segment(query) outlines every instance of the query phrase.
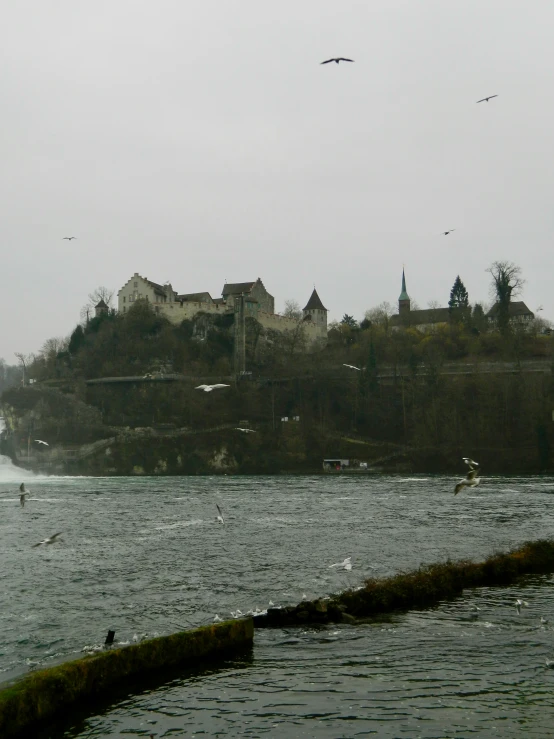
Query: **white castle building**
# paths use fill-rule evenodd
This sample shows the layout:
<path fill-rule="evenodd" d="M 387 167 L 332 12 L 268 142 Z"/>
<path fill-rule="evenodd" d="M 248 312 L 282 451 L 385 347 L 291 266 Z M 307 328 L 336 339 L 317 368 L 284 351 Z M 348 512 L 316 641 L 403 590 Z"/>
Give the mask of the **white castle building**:
<path fill-rule="evenodd" d="M 163 285 L 151 281 L 136 272 L 118 292 L 118 311 L 124 315 L 137 300 L 145 300 L 151 304 L 156 312 L 164 315 L 173 323 L 179 323 L 186 319 L 191 319 L 200 313 L 219 315 L 234 313 L 236 299 L 243 296 L 245 315 L 256 319 L 264 328 L 282 332 L 296 330 L 299 324 L 299 320 L 274 313 L 274 297 L 268 293 L 260 278 L 254 282 L 234 283 L 225 283 L 221 298 L 214 298 L 207 292 L 180 294 L 175 291 L 170 282 Z M 301 322 L 304 329 L 308 346 L 313 349 L 327 341 L 327 311 L 314 288 L 311 296 L 303 310 Z"/>

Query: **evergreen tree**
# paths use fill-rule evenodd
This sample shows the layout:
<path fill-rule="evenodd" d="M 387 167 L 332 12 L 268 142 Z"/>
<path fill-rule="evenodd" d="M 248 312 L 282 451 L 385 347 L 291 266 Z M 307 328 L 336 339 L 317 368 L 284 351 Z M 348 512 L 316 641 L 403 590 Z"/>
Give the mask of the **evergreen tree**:
<path fill-rule="evenodd" d="M 448 303 L 450 316 L 452 320 L 460 322 L 467 320 L 469 312 L 469 306 L 468 293 L 458 274 L 450 293 L 450 298 Z"/>

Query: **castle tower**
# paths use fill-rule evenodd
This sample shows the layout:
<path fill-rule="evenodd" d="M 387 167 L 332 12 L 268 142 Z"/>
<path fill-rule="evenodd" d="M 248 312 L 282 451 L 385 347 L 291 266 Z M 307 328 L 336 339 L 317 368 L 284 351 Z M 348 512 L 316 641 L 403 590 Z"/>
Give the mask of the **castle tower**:
<path fill-rule="evenodd" d="M 410 312 L 410 299 L 407 293 L 406 288 L 405 274 L 403 268 L 402 279 L 402 290 L 398 300 L 399 306 L 399 315 L 404 316 Z"/>
<path fill-rule="evenodd" d="M 326 336 L 327 332 L 327 310 L 323 305 L 314 286 L 314 289 L 310 298 L 303 310 L 303 314 L 304 320 L 310 320 L 321 329 L 322 333 Z"/>
<path fill-rule="evenodd" d="M 95 309 L 95 317 L 97 317 L 103 314 L 107 314 L 109 312 L 109 308 L 108 306 L 102 298 L 95 306 L 94 311 Z"/>

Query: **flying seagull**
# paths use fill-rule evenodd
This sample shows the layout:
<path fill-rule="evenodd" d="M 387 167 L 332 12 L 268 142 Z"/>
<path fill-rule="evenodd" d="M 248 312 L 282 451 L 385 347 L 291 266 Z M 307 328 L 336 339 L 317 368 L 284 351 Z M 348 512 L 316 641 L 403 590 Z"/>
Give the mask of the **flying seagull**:
<path fill-rule="evenodd" d="M 63 240 L 72 240 L 78 238 L 73 236 L 72 236 L 70 237 L 63 237 L 62 241 Z"/>
<path fill-rule="evenodd" d="M 31 494 L 25 490 L 25 486 L 22 482 L 19 489 L 20 491 L 20 503 L 21 507 L 24 507 L 25 503 L 25 496 L 29 496 Z"/>
<path fill-rule="evenodd" d="M 234 429 L 245 433 L 255 433 L 255 430 L 247 428 L 243 428 L 237 427 Z"/>
<path fill-rule="evenodd" d="M 37 443 L 47 446 L 49 446 L 49 444 L 45 441 L 38 439 L 33 440 Z"/>
<path fill-rule="evenodd" d="M 448 235 L 457 229 L 451 229 L 444 232 L 440 232 L 443 234 L 441 235 Z"/>
<path fill-rule="evenodd" d="M 465 463 L 469 466 L 470 470 L 474 469 L 479 467 L 479 463 L 469 458 L 463 458 L 464 463 Z"/>
<path fill-rule="evenodd" d="M 343 363 L 343 366 L 350 368 L 357 371 L 361 371 L 361 368 L 359 368 L 355 366 L 348 364 Z"/>
<path fill-rule="evenodd" d="M 524 607 L 529 607 L 529 603 L 518 598 L 515 603 L 515 606 L 519 615 L 521 615 L 521 608 Z"/>
<path fill-rule="evenodd" d="M 221 509 L 219 505 L 217 504 L 216 503 L 216 507 L 218 511 L 218 515 L 216 519 L 218 523 L 224 524 L 225 523 Z"/>
<path fill-rule="evenodd" d="M 216 384 L 210 385 L 202 384 L 196 387 L 195 389 L 199 389 L 204 391 L 205 392 L 211 392 L 215 389 L 227 387 L 231 386 L 227 384 L 223 384 L 219 383 L 220 384 Z"/>
<path fill-rule="evenodd" d="M 498 96 L 499 95 L 495 94 L 484 98 L 476 102 L 479 103 L 484 101 L 488 102 L 489 100 Z"/>
<path fill-rule="evenodd" d="M 62 532 L 59 532 L 46 539 L 32 546 L 34 547 L 31 548 L 35 548 L 44 545 L 49 545 L 55 542 Z"/>
<path fill-rule="evenodd" d="M 335 63 L 339 64 L 340 61 L 350 62 L 354 62 L 354 60 L 347 58 L 340 57 L 338 58 L 332 58 L 325 61 L 321 62 L 321 64 L 327 64 L 331 62 L 335 62 Z"/>
<path fill-rule="evenodd" d="M 473 487 L 479 485 L 480 481 L 479 472 L 479 467 L 474 467 L 470 466 L 470 468 L 467 474 L 466 479 L 459 482 L 455 487 L 454 495 L 456 495 L 465 487 Z"/>
<path fill-rule="evenodd" d="M 331 568 L 341 568 L 347 571 L 352 571 L 351 557 L 346 557 L 343 562 L 334 564 L 328 567 Z"/>

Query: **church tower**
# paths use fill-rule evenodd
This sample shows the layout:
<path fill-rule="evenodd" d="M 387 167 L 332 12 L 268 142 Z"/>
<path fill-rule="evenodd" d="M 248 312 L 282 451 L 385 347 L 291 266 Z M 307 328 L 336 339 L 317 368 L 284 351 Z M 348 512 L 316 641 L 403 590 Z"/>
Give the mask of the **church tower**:
<path fill-rule="evenodd" d="M 317 326 L 322 329 L 322 333 L 326 336 L 327 330 L 327 310 L 323 305 L 314 286 L 314 289 L 310 298 L 303 310 L 303 320 L 310 320 Z"/>
<path fill-rule="evenodd" d="M 410 299 L 407 293 L 406 288 L 405 274 L 403 267 L 402 280 L 402 290 L 398 300 L 399 308 L 399 316 L 403 316 L 407 315 L 410 311 Z"/>

